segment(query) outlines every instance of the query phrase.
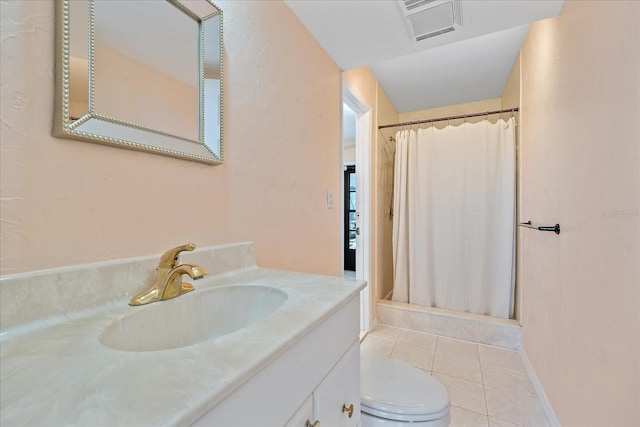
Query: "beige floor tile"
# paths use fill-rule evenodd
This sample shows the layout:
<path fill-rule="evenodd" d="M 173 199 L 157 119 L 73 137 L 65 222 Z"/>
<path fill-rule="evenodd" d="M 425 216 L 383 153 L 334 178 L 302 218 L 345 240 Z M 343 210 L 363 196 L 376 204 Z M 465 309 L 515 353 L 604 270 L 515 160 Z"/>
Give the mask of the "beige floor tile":
<path fill-rule="evenodd" d="M 482 384 L 482 377 L 480 363 L 478 357 L 467 357 L 452 353 L 441 352 L 438 348 L 436 351 L 433 367 L 433 372 L 439 373 L 477 383 Z"/>
<path fill-rule="evenodd" d="M 394 347 L 394 342 L 378 338 L 368 335 L 361 344 L 360 348 L 361 352 L 361 355 L 373 355 L 385 357 L 389 357 Z"/>
<path fill-rule="evenodd" d="M 478 358 L 478 345 L 475 343 L 464 341 L 454 339 L 445 337 L 438 336 L 437 343 L 436 352 L 443 352 L 460 355 L 462 356 Z"/>
<path fill-rule="evenodd" d="M 451 420 L 449 426 L 450 427 L 488 427 L 488 418 L 486 415 L 475 412 L 462 408 L 455 406 L 451 406 L 450 413 Z"/>
<path fill-rule="evenodd" d="M 432 370 L 434 355 L 434 351 L 431 350 L 396 344 L 393 349 L 389 357 L 392 359 L 396 359 L 401 360 L 413 366 L 429 372 Z"/>
<path fill-rule="evenodd" d="M 484 392 L 482 384 L 479 384 L 442 374 L 434 373 L 433 377 L 437 379 L 443 383 L 448 392 L 450 397 L 451 405 L 486 415 L 487 412 Z"/>
<path fill-rule="evenodd" d="M 527 373 L 519 370 L 515 370 L 490 364 L 486 364 L 482 366 L 482 371 L 483 383 L 486 385 L 504 390 L 509 392 L 536 397 L 536 393 L 534 388 Z"/>
<path fill-rule="evenodd" d="M 516 424 L 534 427 L 539 427 L 548 426 L 548 422 L 546 416 L 538 398 L 516 394 L 488 386 L 485 386 L 485 393 L 488 412 L 488 416 Z"/>
<path fill-rule="evenodd" d="M 383 339 L 394 342 L 395 343 L 403 329 L 385 325 L 378 325 L 374 330 L 370 331 L 368 335 L 376 338 Z"/>
<path fill-rule="evenodd" d="M 437 336 L 425 333 L 407 330 L 402 330 L 396 342 L 396 343 L 400 345 L 404 345 L 428 350 L 435 351 L 438 338 Z"/>
<path fill-rule="evenodd" d="M 513 424 L 505 421 L 490 417 L 488 417 L 490 427 L 521 427 L 521 426 L 517 424 Z"/>
<path fill-rule="evenodd" d="M 526 372 L 522 358 L 519 352 L 511 351 L 488 346 L 482 345 L 478 345 L 480 359 L 481 365 L 493 365 L 501 367 L 505 367 L 511 369 Z"/>

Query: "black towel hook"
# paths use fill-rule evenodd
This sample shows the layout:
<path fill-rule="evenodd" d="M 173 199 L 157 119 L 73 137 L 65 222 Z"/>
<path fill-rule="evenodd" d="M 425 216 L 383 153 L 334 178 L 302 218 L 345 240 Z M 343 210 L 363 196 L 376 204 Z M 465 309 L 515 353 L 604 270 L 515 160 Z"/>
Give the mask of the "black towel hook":
<path fill-rule="evenodd" d="M 524 227 L 534 229 L 536 229 L 540 231 L 551 231 L 555 232 L 555 234 L 559 235 L 560 233 L 560 225 L 558 224 L 553 225 L 555 226 L 539 226 L 537 227 L 532 225 L 532 223 L 529 219 L 529 221 L 523 223 L 519 223 L 518 225 Z"/>

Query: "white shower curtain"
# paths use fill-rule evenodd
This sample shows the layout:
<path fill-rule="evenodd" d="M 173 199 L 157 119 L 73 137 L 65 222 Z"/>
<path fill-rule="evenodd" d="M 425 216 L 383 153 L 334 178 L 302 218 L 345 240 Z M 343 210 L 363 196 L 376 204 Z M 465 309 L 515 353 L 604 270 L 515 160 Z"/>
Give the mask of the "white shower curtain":
<path fill-rule="evenodd" d="M 396 136 L 396 151 L 394 193 L 393 242 L 394 284 L 392 300 L 473 313 L 509 318 L 513 316 L 515 212 L 515 122 L 513 118 L 507 121 L 471 123 L 439 129 L 434 128 L 400 131 Z"/>

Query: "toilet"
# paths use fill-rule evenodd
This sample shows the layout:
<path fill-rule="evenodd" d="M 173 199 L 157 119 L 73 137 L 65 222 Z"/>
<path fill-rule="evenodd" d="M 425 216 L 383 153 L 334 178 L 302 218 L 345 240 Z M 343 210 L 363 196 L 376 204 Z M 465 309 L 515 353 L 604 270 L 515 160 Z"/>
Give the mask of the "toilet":
<path fill-rule="evenodd" d="M 362 355 L 361 360 L 361 427 L 375 426 L 386 427 L 444 427 L 448 426 L 450 419 L 449 413 L 450 403 L 448 392 L 442 383 L 426 373 L 401 361 L 370 355 Z"/>

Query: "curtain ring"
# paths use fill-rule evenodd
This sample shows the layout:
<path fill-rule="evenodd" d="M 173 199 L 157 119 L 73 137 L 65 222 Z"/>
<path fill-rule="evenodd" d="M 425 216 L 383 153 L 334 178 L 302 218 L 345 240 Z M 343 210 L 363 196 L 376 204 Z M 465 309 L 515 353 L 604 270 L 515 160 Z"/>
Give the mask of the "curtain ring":
<path fill-rule="evenodd" d="M 514 110 L 512 107 L 511 112 L 511 118 L 514 118 Z"/>

